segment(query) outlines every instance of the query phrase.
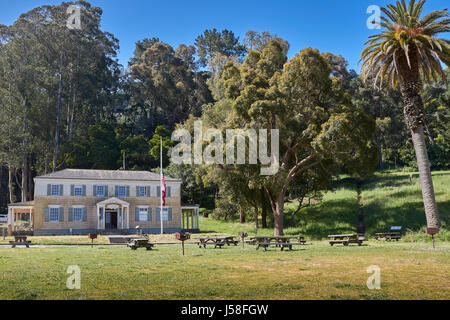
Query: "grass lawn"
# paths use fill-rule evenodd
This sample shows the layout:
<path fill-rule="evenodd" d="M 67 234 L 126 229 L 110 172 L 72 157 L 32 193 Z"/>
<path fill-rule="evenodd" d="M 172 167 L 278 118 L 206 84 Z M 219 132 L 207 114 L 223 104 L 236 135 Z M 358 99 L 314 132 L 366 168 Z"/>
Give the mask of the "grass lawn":
<path fill-rule="evenodd" d="M 186 256 L 181 256 L 181 245 L 158 245 L 152 252 L 141 249 L 133 251 L 125 247 L 66 247 L 0 248 L 0 299 L 450 299 L 450 243 L 439 241 L 437 250 L 432 250 L 429 243 L 378 243 L 370 240 L 367 246 L 331 247 L 324 241 L 316 241 L 310 244 L 290 252 L 272 248 L 266 252 L 248 246 L 244 249 L 232 246 L 221 249 L 201 249 L 194 245 L 186 245 Z M 66 272 L 69 265 L 78 265 L 81 270 L 81 290 L 70 290 L 65 287 L 68 276 Z M 365 286 L 369 275 L 366 270 L 371 264 L 381 267 L 381 290 L 370 290 Z"/>

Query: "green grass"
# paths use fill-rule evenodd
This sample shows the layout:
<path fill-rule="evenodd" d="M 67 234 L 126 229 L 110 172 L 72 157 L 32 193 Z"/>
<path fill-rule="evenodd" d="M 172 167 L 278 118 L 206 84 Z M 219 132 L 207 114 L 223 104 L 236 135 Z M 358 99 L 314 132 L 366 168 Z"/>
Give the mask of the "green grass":
<path fill-rule="evenodd" d="M 26 249 L 0 248 L 0 299 L 199 299 L 203 300 L 218 299 L 412 299 L 450 299 L 448 285 L 450 243 L 439 243 L 437 250 L 431 250 L 431 245 L 424 243 L 378 243 L 372 240 L 367 246 L 331 247 L 324 240 L 288 252 L 273 248 L 266 252 L 247 246 L 201 249 L 194 245 L 186 245 L 186 256 L 181 256 L 181 245 L 158 245 L 151 251 L 140 249 L 133 251 L 125 247 L 37 247 Z M 66 289 L 67 267 L 75 264 L 81 268 L 81 290 Z M 381 267 L 381 290 L 370 290 L 365 286 L 369 275 L 366 270 L 371 264 Z"/>

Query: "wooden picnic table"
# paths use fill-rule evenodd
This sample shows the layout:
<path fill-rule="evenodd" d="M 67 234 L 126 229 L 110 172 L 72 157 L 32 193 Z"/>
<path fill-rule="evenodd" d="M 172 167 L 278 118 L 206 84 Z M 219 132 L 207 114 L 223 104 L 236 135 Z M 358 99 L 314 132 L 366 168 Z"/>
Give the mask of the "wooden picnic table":
<path fill-rule="evenodd" d="M 303 236 L 253 236 L 255 237 L 250 237 L 250 241 L 253 241 L 254 244 L 256 244 L 256 250 L 263 246 L 265 252 L 270 245 L 274 245 L 281 248 L 282 252 L 286 246 L 291 250 L 293 245 L 304 245 L 306 242 Z M 290 242 L 295 239 L 298 242 Z"/>
<path fill-rule="evenodd" d="M 363 241 L 366 241 L 364 235 L 358 234 L 343 234 L 339 235 L 330 235 L 327 237 L 333 239 L 328 241 L 332 247 L 335 244 L 344 244 L 342 245 L 347 246 L 351 243 L 356 243 L 360 246 L 361 246 Z"/>
<path fill-rule="evenodd" d="M 14 248 L 18 245 L 25 245 L 28 249 L 31 242 L 32 241 L 27 241 L 27 236 L 14 236 L 15 240 L 13 241 L 9 241 L 9 242 L 12 246 L 12 248 Z"/>
<path fill-rule="evenodd" d="M 127 246 L 131 248 L 132 250 L 136 250 L 139 248 L 145 248 L 148 250 L 152 250 L 152 246 L 153 248 L 154 244 L 150 243 L 148 238 L 133 238 L 128 241 Z"/>
<path fill-rule="evenodd" d="M 401 233 L 399 232 L 386 232 L 382 233 L 376 233 L 376 240 L 382 240 L 389 241 L 394 240 L 399 241 L 401 238 Z"/>
<path fill-rule="evenodd" d="M 220 236 L 218 237 L 208 237 L 200 238 L 198 244 L 201 249 L 201 247 L 205 248 L 209 244 L 214 245 L 214 249 L 215 248 L 219 247 L 220 248 L 225 245 L 231 246 L 229 245 L 233 244 L 236 246 L 240 242 L 234 239 L 236 237 L 232 236 Z"/>

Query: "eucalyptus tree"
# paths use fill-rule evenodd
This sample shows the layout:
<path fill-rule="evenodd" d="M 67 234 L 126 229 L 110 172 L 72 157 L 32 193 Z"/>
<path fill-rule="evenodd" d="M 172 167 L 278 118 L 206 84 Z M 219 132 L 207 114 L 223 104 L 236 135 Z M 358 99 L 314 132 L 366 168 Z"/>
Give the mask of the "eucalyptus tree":
<path fill-rule="evenodd" d="M 260 176 L 261 163 L 254 165 L 235 165 L 211 166 L 213 170 L 235 171 L 248 179 L 240 191 L 248 187 L 256 193 L 263 187 L 269 200 L 274 218 L 274 235 L 283 235 L 284 201 L 289 188 L 294 185 L 294 180 L 308 170 L 322 169 L 333 170 L 342 165 L 354 150 L 372 138 L 370 127 L 373 121 L 363 110 L 352 105 L 350 97 L 342 91 L 340 79 L 331 76 L 331 66 L 318 50 L 305 49 L 288 61 L 283 45 L 280 41 L 270 40 L 262 51 L 250 51 L 242 64 L 236 65 L 231 62 L 226 63 L 222 71 L 223 86 L 225 90 L 224 100 L 218 101 L 212 109 L 218 112 L 205 111 L 203 116 L 208 116 L 218 129 L 231 128 L 273 129 L 279 129 L 280 166 L 277 172 L 269 176 Z"/>
<path fill-rule="evenodd" d="M 403 99 L 405 120 L 411 134 L 419 170 L 425 211 L 428 227 L 437 229 L 441 226 L 436 202 L 430 166 L 424 134 L 425 122 L 424 104 L 421 95 L 424 81 L 428 82 L 435 81 L 440 77 L 447 80 L 441 65 L 441 61 L 448 66 L 450 62 L 450 49 L 449 40 L 438 38 L 438 34 L 450 31 L 450 21 L 447 10 L 434 11 L 422 16 L 425 0 L 411 0 L 407 6 L 405 0 L 401 0 L 394 4 L 381 9 L 385 15 L 379 25 L 385 29 L 379 34 L 371 36 L 361 56 L 363 62 L 362 69 L 362 75 L 365 80 L 372 76 L 375 86 L 379 84 L 388 88 L 400 86 L 400 91 Z"/>

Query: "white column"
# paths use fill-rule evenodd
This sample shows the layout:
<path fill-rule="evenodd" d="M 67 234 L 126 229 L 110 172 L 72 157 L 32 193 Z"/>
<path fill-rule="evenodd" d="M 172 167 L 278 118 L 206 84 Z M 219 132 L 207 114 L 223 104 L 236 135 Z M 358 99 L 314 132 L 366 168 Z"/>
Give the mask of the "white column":
<path fill-rule="evenodd" d="M 197 216 L 197 229 L 201 229 L 199 227 L 199 209 L 197 206 L 196 210 Z"/>
<path fill-rule="evenodd" d="M 30 209 L 30 222 L 32 229 L 33 227 L 33 215 L 31 207 Z"/>
<path fill-rule="evenodd" d="M 126 227 L 127 229 L 131 228 L 129 226 L 129 206 L 126 206 L 127 221 Z"/>
<path fill-rule="evenodd" d="M 11 209 L 12 208 L 8 207 L 8 225 L 11 225 L 12 223 Z"/>

